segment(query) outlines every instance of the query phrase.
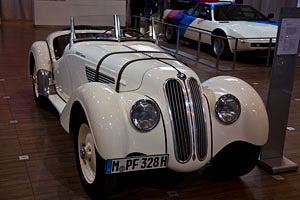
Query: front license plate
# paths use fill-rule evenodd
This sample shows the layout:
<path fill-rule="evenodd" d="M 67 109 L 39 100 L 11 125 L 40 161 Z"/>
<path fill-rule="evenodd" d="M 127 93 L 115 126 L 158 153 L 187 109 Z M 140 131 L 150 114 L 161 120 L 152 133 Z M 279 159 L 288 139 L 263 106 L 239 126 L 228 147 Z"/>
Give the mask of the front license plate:
<path fill-rule="evenodd" d="M 107 160 L 106 163 L 106 168 L 105 170 L 106 174 L 110 174 L 127 172 L 143 170 L 154 169 L 162 168 L 166 168 L 168 163 L 168 156 L 169 155 L 166 154 L 162 155 L 154 155 L 148 156 L 134 157 L 118 159 Z"/>

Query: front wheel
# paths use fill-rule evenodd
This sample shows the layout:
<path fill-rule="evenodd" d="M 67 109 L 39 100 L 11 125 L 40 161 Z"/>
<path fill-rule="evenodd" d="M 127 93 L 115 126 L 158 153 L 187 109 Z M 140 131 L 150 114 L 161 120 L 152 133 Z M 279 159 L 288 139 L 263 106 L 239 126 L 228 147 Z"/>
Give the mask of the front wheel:
<path fill-rule="evenodd" d="M 213 54 L 216 58 L 219 55 L 220 58 L 228 58 L 232 57 L 233 54 L 232 53 L 229 46 L 228 39 L 225 39 L 226 36 L 224 35 L 217 35 L 220 37 L 213 37 L 212 40 L 212 48 Z"/>
<path fill-rule="evenodd" d="M 75 123 L 72 123 L 76 126 L 71 130 L 74 130 L 74 147 L 76 159 L 77 166 L 82 183 L 89 196 L 90 196 L 94 199 L 101 199 L 106 197 L 113 192 L 116 186 L 117 180 L 114 175 L 109 175 L 105 174 L 105 161 L 98 153 L 95 147 L 93 136 L 86 118 L 85 113 L 81 112 L 77 114 Z"/>
<path fill-rule="evenodd" d="M 258 159 L 258 157 L 260 153 L 260 146 L 257 146 L 249 143 L 243 142 L 235 142 L 228 145 L 218 153 L 217 154 L 210 162 L 213 168 L 218 174 L 229 177 L 236 177 L 244 175 L 250 172 L 255 166 Z"/>

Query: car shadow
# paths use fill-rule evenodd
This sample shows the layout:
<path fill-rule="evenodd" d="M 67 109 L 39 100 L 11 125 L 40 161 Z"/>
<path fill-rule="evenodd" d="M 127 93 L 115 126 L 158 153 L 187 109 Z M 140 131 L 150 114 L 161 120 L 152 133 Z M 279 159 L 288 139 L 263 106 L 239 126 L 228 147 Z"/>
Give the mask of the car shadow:
<path fill-rule="evenodd" d="M 122 175 L 121 182 L 119 186 L 114 193 L 108 198 L 112 200 L 123 198 L 121 199 L 142 199 L 140 198 L 147 199 L 196 199 L 200 196 L 212 198 L 212 199 L 219 198 L 221 193 L 225 193 L 232 194 L 229 192 L 237 189 L 252 199 L 253 195 L 250 189 L 242 179 L 238 178 L 232 178 L 224 176 L 224 174 L 217 173 L 211 166 L 207 165 L 195 172 L 187 173 L 177 173 L 166 169 L 162 170 L 145 171 L 125 174 Z M 233 194 L 233 199 L 234 197 L 238 194 Z M 223 191 L 226 186 L 227 190 Z"/>

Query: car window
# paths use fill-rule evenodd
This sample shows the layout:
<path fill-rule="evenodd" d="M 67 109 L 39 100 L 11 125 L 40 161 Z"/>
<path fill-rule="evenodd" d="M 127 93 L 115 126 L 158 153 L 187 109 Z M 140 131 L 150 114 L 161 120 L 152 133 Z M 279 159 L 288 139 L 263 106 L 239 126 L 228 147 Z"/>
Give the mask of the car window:
<path fill-rule="evenodd" d="M 218 5 L 214 7 L 214 16 L 216 21 L 267 21 L 268 19 L 262 14 L 250 6 L 244 5 Z"/>
<path fill-rule="evenodd" d="M 211 20 L 211 10 L 209 5 L 201 4 L 199 4 L 197 8 L 195 10 L 193 14 L 194 17 L 202 18 L 207 20 Z"/>
<path fill-rule="evenodd" d="M 187 10 L 187 14 L 189 15 L 193 15 L 192 14 L 194 10 L 194 8 L 189 8 L 191 9 Z"/>

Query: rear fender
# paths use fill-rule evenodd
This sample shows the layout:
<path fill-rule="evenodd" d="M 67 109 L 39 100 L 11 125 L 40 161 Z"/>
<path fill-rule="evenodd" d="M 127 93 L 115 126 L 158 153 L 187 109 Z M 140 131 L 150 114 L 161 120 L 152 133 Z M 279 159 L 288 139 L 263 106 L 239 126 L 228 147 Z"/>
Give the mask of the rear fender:
<path fill-rule="evenodd" d="M 202 83 L 204 93 L 208 100 L 209 104 L 212 122 L 213 150 L 213 157 L 217 153 L 224 147 L 229 144 L 235 141 L 244 141 L 256 145 L 261 146 L 267 143 L 269 126 L 267 113 L 263 102 L 261 98 L 257 92 L 250 85 L 243 81 L 237 78 L 228 76 L 219 76 L 210 79 Z M 239 119 L 235 122 L 233 124 L 227 125 L 218 120 L 215 113 L 215 105 L 218 98 L 225 94 L 231 94 L 237 97 L 241 104 L 241 113 Z"/>
<path fill-rule="evenodd" d="M 38 71 L 41 69 L 46 70 L 50 72 L 52 71 L 51 63 L 48 46 L 46 41 L 37 41 L 32 44 L 29 56 L 29 61 L 30 75 L 34 74 L 33 73 L 33 69 L 34 63 L 37 71 Z"/>
<path fill-rule="evenodd" d="M 29 74 L 32 76 L 34 72 L 34 67 L 36 70 L 36 77 L 32 77 L 37 79 L 38 85 L 38 89 L 39 95 L 46 96 L 47 98 L 50 94 L 54 94 L 56 93 L 54 87 L 53 80 L 52 67 L 48 46 L 46 41 L 38 41 L 33 43 L 30 51 L 29 58 Z"/>

